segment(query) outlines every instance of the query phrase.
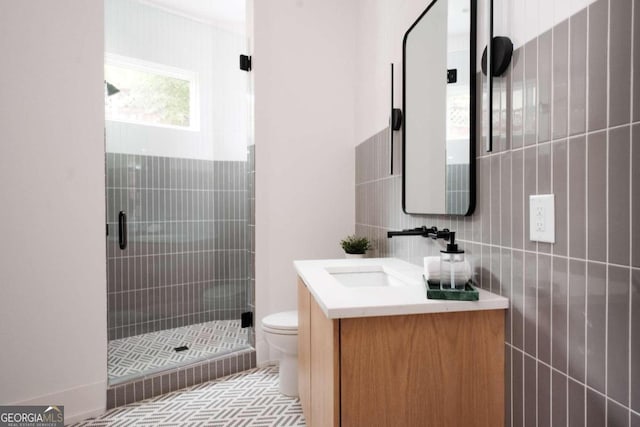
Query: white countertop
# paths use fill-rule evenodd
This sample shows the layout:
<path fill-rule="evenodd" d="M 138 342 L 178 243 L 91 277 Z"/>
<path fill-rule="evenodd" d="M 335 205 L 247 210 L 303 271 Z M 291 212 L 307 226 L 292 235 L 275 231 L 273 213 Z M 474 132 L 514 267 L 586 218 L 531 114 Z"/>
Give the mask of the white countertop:
<path fill-rule="evenodd" d="M 425 286 L 422 278 L 423 268 L 395 258 L 365 258 L 363 259 L 294 260 L 295 269 L 327 317 L 331 319 L 379 316 L 483 310 L 508 309 L 508 299 L 479 288 L 479 301 L 456 301 L 427 299 Z M 355 287 L 344 286 L 331 274 L 342 270 L 351 272 L 359 268 L 364 271 L 379 266 L 389 275 L 403 283 L 399 286 Z"/>

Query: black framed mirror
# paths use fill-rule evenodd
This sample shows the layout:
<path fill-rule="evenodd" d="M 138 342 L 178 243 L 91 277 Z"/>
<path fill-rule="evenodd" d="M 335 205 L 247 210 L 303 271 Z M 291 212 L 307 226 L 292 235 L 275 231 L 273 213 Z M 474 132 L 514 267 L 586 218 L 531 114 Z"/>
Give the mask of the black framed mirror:
<path fill-rule="evenodd" d="M 404 212 L 410 214 L 428 214 L 471 215 L 475 205 L 476 63 L 476 0 L 433 0 L 406 33 L 403 40 L 403 189 L 402 200 Z"/>

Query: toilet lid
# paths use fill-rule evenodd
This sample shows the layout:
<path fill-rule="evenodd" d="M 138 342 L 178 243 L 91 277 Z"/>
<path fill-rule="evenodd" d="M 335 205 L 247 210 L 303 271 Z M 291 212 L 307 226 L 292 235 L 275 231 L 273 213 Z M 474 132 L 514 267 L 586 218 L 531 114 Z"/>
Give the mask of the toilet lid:
<path fill-rule="evenodd" d="M 262 325 L 270 329 L 281 330 L 293 331 L 297 330 L 298 326 L 298 315 L 297 311 L 288 311 L 271 314 L 267 316 L 262 319 Z"/>

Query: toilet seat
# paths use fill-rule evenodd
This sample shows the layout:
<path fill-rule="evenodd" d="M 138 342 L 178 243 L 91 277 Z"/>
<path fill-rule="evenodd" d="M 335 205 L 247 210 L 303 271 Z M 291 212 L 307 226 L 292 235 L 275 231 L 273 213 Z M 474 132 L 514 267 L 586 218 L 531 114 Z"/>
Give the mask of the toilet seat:
<path fill-rule="evenodd" d="M 298 315 L 297 311 L 286 311 L 272 314 L 264 317 L 262 320 L 262 329 L 266 332 L 283 335 L 296 335 L 298 330 Z"/>
<path fill-rule="evenodd" d="M 264 332 L 276 335 L 297 335 L 297 330 L 288 330 L 280 329 L 270 328 L 263 326 L 262 329 Z"/>

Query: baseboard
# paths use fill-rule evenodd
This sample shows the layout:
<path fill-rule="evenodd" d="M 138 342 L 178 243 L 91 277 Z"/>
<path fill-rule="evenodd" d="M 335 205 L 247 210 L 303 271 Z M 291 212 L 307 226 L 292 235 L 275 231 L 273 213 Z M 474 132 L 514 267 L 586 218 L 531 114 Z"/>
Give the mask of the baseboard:
<path fill-rule="evenodd" d="M 99 416 L 106 412 L 106 408 L 98 408 L 91 410 L 80 413 L 74 414 L 73 416 L 69 416 L 65 415 L 65 425 L 74 424 L 90 418 L 94 418 Z M 65 409 L 66 412 L 66 406 Z"/>
<path fill-rule="evenodd" d="M 94 417 L 103 413 L 106 411 L 106 399 L 107 381 L 105 380 L 45 395 L 30 399 L 12 403 L 12 405 L 64 405 L 65 415 L 65 424 L 70 424 L 81 421 L 87 418 Z"/>

